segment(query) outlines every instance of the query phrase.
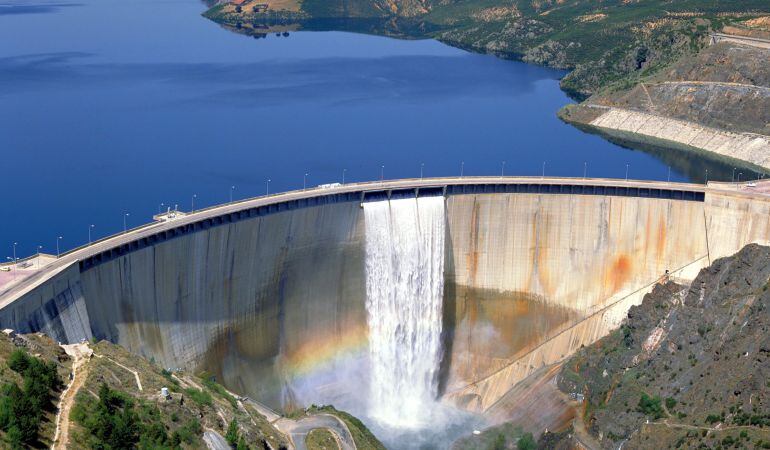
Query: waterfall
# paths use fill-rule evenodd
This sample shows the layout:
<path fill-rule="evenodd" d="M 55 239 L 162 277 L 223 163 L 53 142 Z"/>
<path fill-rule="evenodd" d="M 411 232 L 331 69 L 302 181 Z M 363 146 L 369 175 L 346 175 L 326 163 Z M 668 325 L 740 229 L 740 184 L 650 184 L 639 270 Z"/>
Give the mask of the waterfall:
<path fill-rule="evenodd" d="M 427 416 L 427 410 L 436 400 L 441 349 L 445 221 L 443 197 L 424 197 L 364 203 L 366 247 L 366 306 L 369 331 L 369 345 L 371 373 L 369 415 L 386 425 L 401 428 L 419 428 Z"/>

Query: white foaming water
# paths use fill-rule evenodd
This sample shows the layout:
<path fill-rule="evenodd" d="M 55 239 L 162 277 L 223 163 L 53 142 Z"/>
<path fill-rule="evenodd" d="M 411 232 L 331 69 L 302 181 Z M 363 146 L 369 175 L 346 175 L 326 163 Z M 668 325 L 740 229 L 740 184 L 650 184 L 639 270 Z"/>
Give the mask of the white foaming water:
<path fill-rule="evenodd" d="M 368 322 L 371 372 L 369 415 L 384 425 L 399 428 L 419 428 L 424 426 L 436 401 L 441 350 L 445 224 L 444 199 L 439 196 L 364 203 L 366 247 L 366 305 Z"/>

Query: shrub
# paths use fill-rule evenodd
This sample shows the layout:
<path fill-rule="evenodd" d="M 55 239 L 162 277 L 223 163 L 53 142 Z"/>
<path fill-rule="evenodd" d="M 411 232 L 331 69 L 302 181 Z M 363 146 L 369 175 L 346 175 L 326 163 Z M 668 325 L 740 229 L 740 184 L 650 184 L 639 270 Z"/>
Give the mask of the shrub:
<path fill-rule="evenodd" d="M 641 397 L 638 404 L 637 409 L 640 412 L 650 417 L 654 420 L 664 417 L 664 413 L 661 404 L 661 400 L 659 396 L 655 396 L 651 397 L 646 393 L 642 393 Z"/>
<path fill-rule="evenodd" d="M 225 438 L 232 448 L 236 448 L 239 440 L 238 425 L 236 420 L 232 419 L 229 424 L 226 434 Z"/>
<path fill-rule="evenodd" d="M 212 406 L 213 402 L 211 395 L 207 392 L 199 389 L 193 388 L 186 388 L 185 392 L 192 400 L 200 406 Z"/>
<path fill-rule="evenodd" d="M 533 436 L 531 433 L 526 433 L 517 441 L 517 448 L 520 450 L 536 450 L 537 446 Z"/>
<path fill-rule="evenodd" d="M 666 408 L 670 410 L 674 408 L 676 406 L 677 402 L 674 398 L 670 397 L 667 397 L 665 400 L 665 404 Z"/>

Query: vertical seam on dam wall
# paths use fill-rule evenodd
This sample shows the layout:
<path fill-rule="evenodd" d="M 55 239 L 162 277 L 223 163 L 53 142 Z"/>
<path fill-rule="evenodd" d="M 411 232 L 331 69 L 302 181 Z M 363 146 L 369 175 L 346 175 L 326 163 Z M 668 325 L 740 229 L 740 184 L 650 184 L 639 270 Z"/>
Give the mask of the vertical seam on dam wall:
<path fill-rule="evenodd" d="M 710 252 L 710 238 L 709 231 L 708 222 L 706 214 L 706 209 L 704 206 L 703 211 L 704 228 L 705 234 L 705 241 L 707 253 L 708 263 L 709 267 L 712 263 L 711 259 Z"/>
<path fill-rule="evenodd" d="M 346 202 L 376 200 L 414 196 L 487 194 L 506 193 L 616 196 L 665 199 L 705 202 L 705 193 L 696 191 L 639 187 L 528 183 L 475 183 L 473 184 L 451 185 L 434 187 L 357 191 L 347 193 L 323 195 L 275 203 L 228 213 L 175 227 L 121 245 L 81 260 L 79 266 L 81 272 L 136 251 L 170 240 L 200 231 L 245 220 L 303 208 Z"/>

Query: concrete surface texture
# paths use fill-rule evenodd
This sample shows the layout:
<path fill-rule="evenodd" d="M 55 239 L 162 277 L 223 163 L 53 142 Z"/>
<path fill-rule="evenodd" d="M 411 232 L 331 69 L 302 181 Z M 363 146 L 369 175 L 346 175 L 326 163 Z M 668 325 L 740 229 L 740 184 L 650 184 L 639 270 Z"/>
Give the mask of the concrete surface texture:
<path fill-rule="evenodd" d="M 609 108 L 588 124 L 608 133 L 635 140 L 640 136 L 646 136 L 654 142 L 655 140 L 678 144 L 685 148 L 710 152 L 723 157 L 741 160 L 765 169 L 770 169 L 770 137 L 758 134 L 744 133 L 736 133 L 700 125 L 696 123 L 643 112 L 613 107 Z"/>
<path fill-rule="evenodd" d="M 0 327 L 28 331 L 43 331 L 66 343 L 95 337 L 116 342 L 167 367 L 211 372 L 230 389 L 276 408 L 290 409 L 314 401 L 337 402 L 340 396 L 365 395 L 365 384 L 352 384 L 345 374 L 365 364 L 368 340 L 366 301 L 364 214 L 359 201 L 344 201 L 281 211 L 201 229 L 121 255 L 81 270 L 75 257 L 26 288 L 19 297 L 0 297 Z M 750 242 L 768 242 L 770 195 L 717 184 L 705 190 L 705 201 L 621 196 L 518 193 L 456 193 L 445 196 L 446 220 L 443 324 L 445 332 L 439 390 L 445 398 L 471 411 L 488 411 L 520 381 L 606 334 L 666 274 L 687 280 L 719 256 L 731 254 Z M 575 184 L 592 184 L 591 180 L 569 180 Z M 425 180 L 426 184 L 440 185 L 442 180 Z M 179 221 L 194 220 L 198 212 Z"/>

